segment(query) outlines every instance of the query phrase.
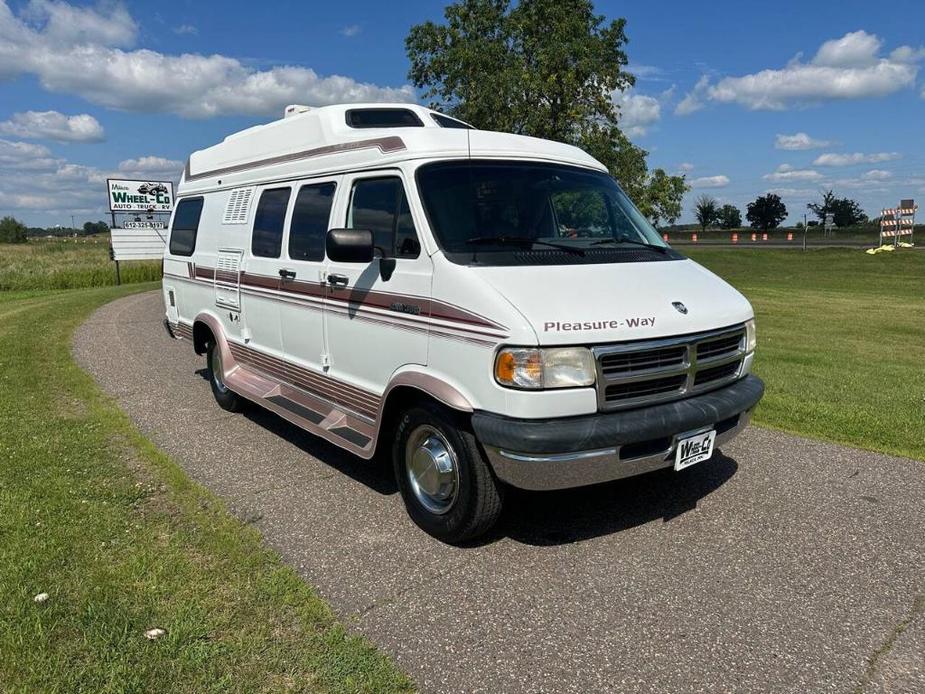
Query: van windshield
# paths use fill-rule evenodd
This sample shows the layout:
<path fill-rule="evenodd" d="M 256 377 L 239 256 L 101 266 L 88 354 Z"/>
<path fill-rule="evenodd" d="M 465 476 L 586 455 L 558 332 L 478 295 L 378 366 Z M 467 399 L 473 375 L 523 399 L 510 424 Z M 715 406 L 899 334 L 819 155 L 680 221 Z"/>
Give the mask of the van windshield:
<path fill-rule="evenodd" d="M 562 165 L 523 162 L 471 160 L 427 164 L 418 169 L 417 179 L 425 210 L 439 245 L 451 261 L 464 264 L 517 265 L 575 264 L 674 260 L 682 257 L 667 246 L 614 180 L 608 174 Z"/>

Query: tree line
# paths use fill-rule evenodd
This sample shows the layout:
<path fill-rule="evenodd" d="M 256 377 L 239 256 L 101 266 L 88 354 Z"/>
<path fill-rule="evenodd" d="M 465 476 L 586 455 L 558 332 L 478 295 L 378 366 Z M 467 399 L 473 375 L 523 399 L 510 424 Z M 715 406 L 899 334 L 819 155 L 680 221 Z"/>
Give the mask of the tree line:
<path fill-rule="evenodd" d="M 85 223 L 82 228 L 54 227 L 49 228 L 39 227 L 28 227 L 12 216 L 5 216 L 0 221 L 0 243 L 26 243 L 29 238 L 49 236 L 65 237 L 78 236 L 86 236 L 95 234 L 108 233 L 110 229 L 109 225 L 103 221 Z"/>
<path fill-rule="evenodd" d="M 835 227 L 847 227 L 865 223 L 869 221 L 858 202 L 849 198 L 838 198 L 832 190 L 823 192 L 821 202 L 807 203 L 807 207 L 819 221 L 809 222 L 809 225 L 824 223 L 827 215 L 832 214 Z M 695 200 L 694 213 L 698 223 L 704 232 L 709 226 L 717 226 L 723 229 L 731 229 L 741 227 L 741 214 L 738 208 L 730 204 L 720 205 L 716 199 L 704 193 Z M 769 193 L 747 204 L 746 217 L 751 227 L 765 231 L 778 227 L 788 214 L 786 206 L 778 195 Z"/>

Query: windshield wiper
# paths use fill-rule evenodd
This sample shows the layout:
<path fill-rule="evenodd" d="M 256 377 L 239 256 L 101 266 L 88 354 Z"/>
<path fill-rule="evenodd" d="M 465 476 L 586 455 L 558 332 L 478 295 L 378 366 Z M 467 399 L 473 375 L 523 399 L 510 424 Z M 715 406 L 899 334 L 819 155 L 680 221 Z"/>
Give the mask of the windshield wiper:
<path fill-rule="evenodd" d="M 607 238 L 595 241 L 590 244 L 592 246 L 596 246 L 606 244 L 628 244 L 643 247 L 657 251 L 664 254 L 668 251 L 668 246 L 660 246 L 637 240 L 622 238 Z"/>
<path fill-rule="evenodd" d="M 559 244 L 540 240 L 522 236 L 479 236 L 470 238 L 464 242 L 468 245 L 490 245 L 494 243 L 500 245 L 505 245 L 509 246 L 514 245 L 521 246 L 534 245 L 540 245 L 565 251 L 574 254 L 584 256 L 584 251 L 580 248 L 563 244 Z"/>

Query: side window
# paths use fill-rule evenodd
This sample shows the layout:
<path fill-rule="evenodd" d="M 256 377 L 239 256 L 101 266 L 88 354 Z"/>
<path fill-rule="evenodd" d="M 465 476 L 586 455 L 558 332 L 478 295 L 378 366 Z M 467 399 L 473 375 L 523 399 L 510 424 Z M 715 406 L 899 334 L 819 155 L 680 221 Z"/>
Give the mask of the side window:
<path fill-rule="evenodd" d="M 191 256 L 195 248 L 196 240 L 203 204 L 203 197 L 182 199 L 177 206 L 174 216 L 171 231 L 169 250 L 172 255 Z"/>
<path fill-rule="evenodd" d="M 281 188 L 264 190 L 260 198 L 255 215 L 251 248 L 253 256 L 275 258 L 280 257 L 284 224 L 291 188 Z"/>
<path fill-rule="evenodd" d="M 290 225 L 288 248 L 289 257 L 294 260 L 316 261 L 323 260 L 325 253 L 325 241 L 336 185 L 334 182 L 301 186 L 297 196 Z"/>
<path fill-rule="evenodd" d="M 348 228 L 367 229 L 372 230 L 375 245 L 384 250 L 386 257 L 415 258 L 420 255 L 420 245 L 412 219 L 409 205 L 401 180 L 394 177 L 358 180 L 354 184 L 347 224 Z"/>

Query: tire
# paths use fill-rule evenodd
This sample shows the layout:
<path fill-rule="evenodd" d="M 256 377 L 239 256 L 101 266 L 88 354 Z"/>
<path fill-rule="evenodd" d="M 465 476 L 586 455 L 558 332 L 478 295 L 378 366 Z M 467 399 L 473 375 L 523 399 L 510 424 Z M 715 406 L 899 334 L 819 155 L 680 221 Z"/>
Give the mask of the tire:
<path fill-rule="evenodd" d="M 225 385 L 222 373 L 220 351 L 214 341 L 208 343 L 207 354 L 207 374 L 213 395 L 220 408 L 230 412 L 238 412 L 242 410 L 244 405 L 244 400 Z"/>
<path fill-rule="evenodd" d="M 501 512 L 503 500 L 503 488 L 496 480 L 480 449 L 474 436 L 458 415 L 436 405 L 427 404 L 409 409 L 401 415 L 393 442 L 392 455 L 395 477 L 409 516 L 420 528 L 437 539 L 453 544 L 473 539 L 487 532 L 496 522 Z"/>

